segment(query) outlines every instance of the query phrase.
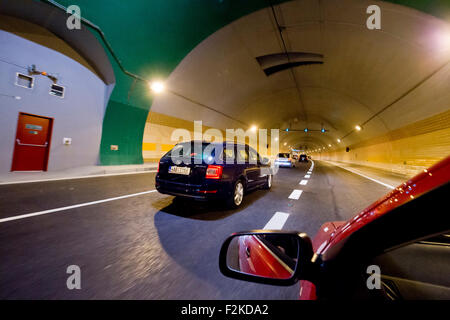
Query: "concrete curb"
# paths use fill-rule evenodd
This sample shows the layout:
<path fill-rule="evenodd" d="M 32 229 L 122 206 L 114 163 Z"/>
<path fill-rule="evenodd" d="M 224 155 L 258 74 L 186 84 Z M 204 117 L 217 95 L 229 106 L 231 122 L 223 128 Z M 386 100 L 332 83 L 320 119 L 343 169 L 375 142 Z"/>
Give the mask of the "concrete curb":
<path fill-rule="evenodd" d="M 27 183 L 52 181 L 78 179 L 91 178 L 98 177 L 120 175 L 144 173 L 156 172 L 158 164 L 156 163 L 149 163 L 151 164 L 114 166 L 98 166 L 74 168 L 62 171 L 48 172 L 12 172 L 0 176 L 0 185 Z"/>

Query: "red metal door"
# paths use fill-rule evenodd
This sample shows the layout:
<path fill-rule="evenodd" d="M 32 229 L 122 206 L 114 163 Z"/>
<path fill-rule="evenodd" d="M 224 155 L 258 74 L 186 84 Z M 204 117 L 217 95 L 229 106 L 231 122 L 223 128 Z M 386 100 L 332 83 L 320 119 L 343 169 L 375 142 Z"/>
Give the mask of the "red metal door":
<path fill-rule="evenodd" d="M 19 117 L 13 158 L 12 171 L 47 171 L 48 156 L 50 145 L 52 119 L 43 117 L 21 113 L 19 113 Z"/>

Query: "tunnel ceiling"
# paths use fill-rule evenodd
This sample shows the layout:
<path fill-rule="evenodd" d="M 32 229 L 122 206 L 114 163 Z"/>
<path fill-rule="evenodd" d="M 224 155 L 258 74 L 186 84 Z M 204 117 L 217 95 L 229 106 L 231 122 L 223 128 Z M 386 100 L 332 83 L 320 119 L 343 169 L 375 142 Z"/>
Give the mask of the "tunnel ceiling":
<path fill-rule="evenodd" d="M 447 1 L 390 1 L 326 0 L 272 1 L 273 9 L 269 7 L 270 1 L 261 0 L 245 1 L 220 0 L 214 1 L 107 1 L 76 1 L 60 0 L 63 5 L 78 4 L 82 9 L 82 15 L 101 27 L 126 68 L 149 79 L 164 79 L 169 89 L 189 99 L 185 99 L 167 92 L 154 98 L 144 88 L 139 88 L 115 66 L 117 84 L 111 99 L 129 107 L 117 111 L 113 121 L 106 116 L 103 136 L 108 135 L 108 125 L 120 126 L 120 121 L 127 118 L 127 112 L 138 109 L 155 111 L 189 120 L 203 120 L 205 125 L 223 129 L 256 125 L 261 128 L 320 129 L 323 125 L 327 130 L 326 134 L 297 132 L 282 133 L 282 141 L 294 146 L 307 145 L 311 148 L 335 144 L 337 138 L 343 138 L 342 145 L 347 145 L 382 134 L 448 109 L 450 70 L 447 63 L 450 59 L 450 26 L 447 19 L 450 7 Z M 284 45 L 289 52 L 323 55 L 320 64 L 302 64 L 267 76 L 257 58 L 262 56 L 284 53 Z M 367 30 L 366 25 L 366 8 L 374 3 L 382 9 L 382 30 Z M 139 120 L 143 130 L 145 112 L 141 112 L 128 126 Z M 363 123 L 363 132 L 351 133 L 355 125 Z M 276 23 L 282 27 L 282 39 Z"/>
<path fill-rule="evenodd" d="M 173 115 L 183 115 L 191 120 L 202 119 L 210 125 L 229 128 L 256 125 L 261 128 L 289 128 L 290 132 L 282 134 L 281 141 L 296 147 L 305 145 L 312 149 L 320 146 L 337 145 L 337 138 L 342 140 L 342 146 L 380 135 L 431 115 L 447 110 L 450 97 L 450 69 L 447 64 L 450 59 L 450 42 L 439 41 L 438 34 L 450 36 L 450 28 L 448 23 L 409 8 L 391 4 L 382 3 L 382 31 L 368 30 L 366 26 L 366 3 L 359 1 L 310 1 L 287 2 L 275 7 L 262 9 L 230 24 L 213 34 L 200 44 L 186 57 L 169 77 L 168 86 L 174 90 L 230 116 L 226 117 L 169 94 L 158 97 L 154 101 L 152 110 Z M 284 52 L 284 45 L 288 52 L 303 52 L 323 55 L 323 64 L 303 65 L 267 76 L 256 57 Z M 357 124 L 364 124 L 362 132 L 349 134 Z M 365 124 L 365 122 L 387 106 L 386 110 Z M 278 24 L 283 28 L 283 40 L 278 32 Z M 404 98 L 390 106 L 394 101 L 408 93 Z M 324 134 L 320 132 L 321 127 L 328 131 Z M 303 132 L 303 128 L 309 128 L 308 134 Z"/>

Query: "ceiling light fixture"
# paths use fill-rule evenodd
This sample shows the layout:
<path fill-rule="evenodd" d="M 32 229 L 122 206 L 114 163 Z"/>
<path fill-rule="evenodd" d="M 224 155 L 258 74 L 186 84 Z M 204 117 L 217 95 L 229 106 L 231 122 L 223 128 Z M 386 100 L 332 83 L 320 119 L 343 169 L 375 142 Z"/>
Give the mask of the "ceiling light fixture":
<path fill-rule="evenodd" d="M 158 94 L 164 91 L 165 90 L 165 86 L 163 82 L 159 81 L 152 81 L 154 82 L 150 82 L 149 85 L 150 89 L 155 93 Z"/>

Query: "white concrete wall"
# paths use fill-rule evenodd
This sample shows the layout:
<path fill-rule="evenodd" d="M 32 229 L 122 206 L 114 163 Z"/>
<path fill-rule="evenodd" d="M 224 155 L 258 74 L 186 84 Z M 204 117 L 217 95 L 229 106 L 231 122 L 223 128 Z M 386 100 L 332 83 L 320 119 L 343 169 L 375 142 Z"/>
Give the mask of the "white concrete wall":
<path fill-rule="evenodd" d="M 24 112 L 54 118 L 52 139 L 48 165 L 48 170 L 52 171 L 81 166 L 94 165 L 98 163 L 100 141 L 102 132 L 102 124 L 107 101 L 110 93 L 103 81 L 89 70 L 77 62 L 62 54 L 8 32 L 0 30 L 0 173 L 8 172 L 11 168 L 19 112 Z M 43 76 L 34 76 L 34 89 L 28 89 L 14 85 L 17 72 L 27 74 L 26 67 L 33 64 L 40 70 L 44 70 L 51 74 L 57 74 L 58 84 L 65 87 L 65 95 L 63 99 L 50 95 L 49 91 L 51 80 Z M 72 146 L 63 145 L 63 137 L 72 138 Z M 22 98 L 17 100 L 8 96 L 17 96 Z"/>

